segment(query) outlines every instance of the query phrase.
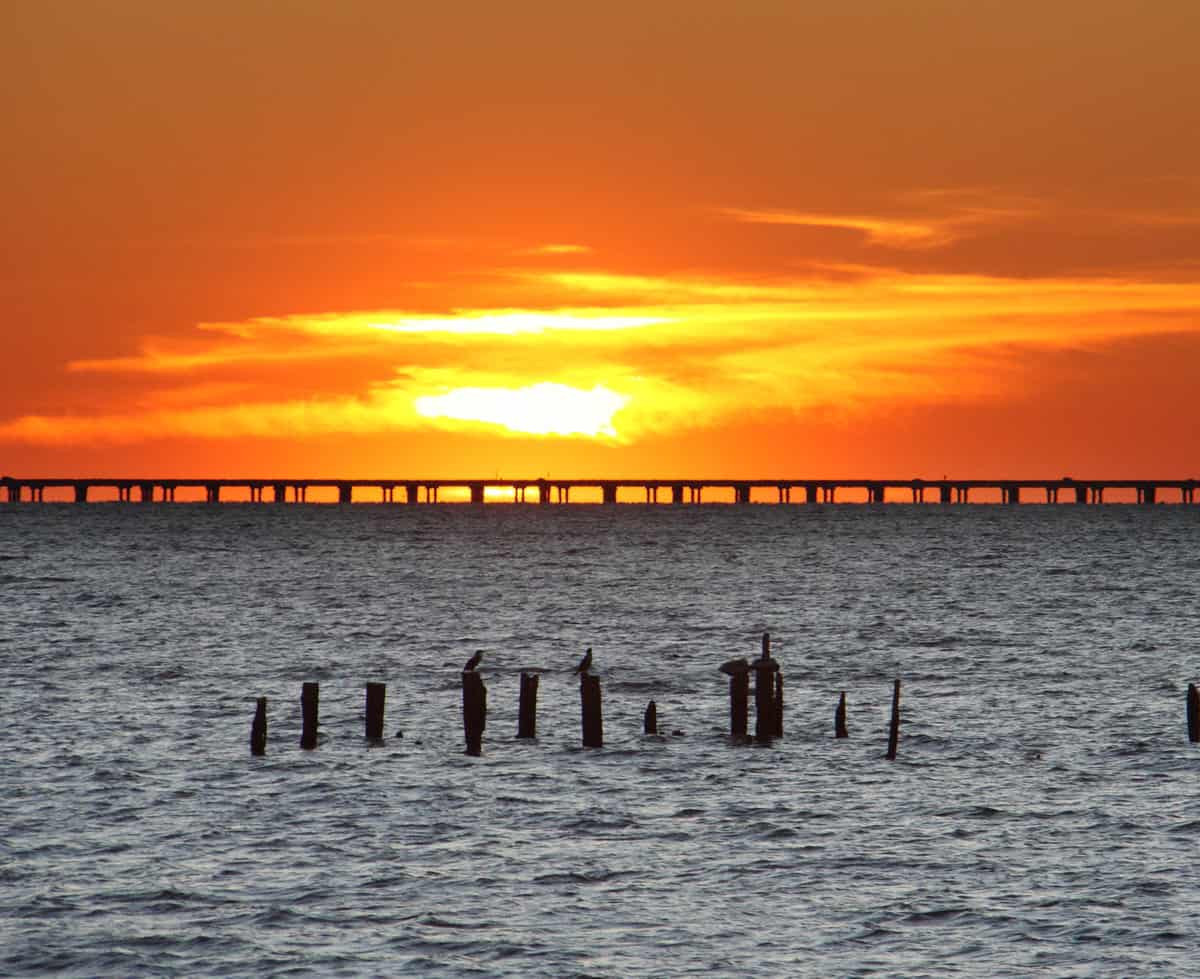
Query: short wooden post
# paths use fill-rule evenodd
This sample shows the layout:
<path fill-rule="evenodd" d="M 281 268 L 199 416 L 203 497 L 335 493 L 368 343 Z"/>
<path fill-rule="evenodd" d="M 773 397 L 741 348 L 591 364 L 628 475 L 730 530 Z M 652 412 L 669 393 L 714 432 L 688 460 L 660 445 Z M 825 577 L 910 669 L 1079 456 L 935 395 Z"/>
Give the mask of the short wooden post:
<path fill-rule="evenodd" d="M 733 738 L 747 738 L 748 726 L 748 708 L 749 670 L 731 676 L 729 681 L 730 703 L 730 733 Z"/>
<path fill-rule="evenodd" d="M 300 747 L 304 749 L 314 749 L 317 745 L 318 714 L 319 698 L 319 684 L 315 682 L 305 682 L 302 686 L 301 706 L 302 710 L 302 730 L 300 742 Z"/>
<path fill-rule="evenodd" d="M 603 746 L 602 717 L 600 683 L 598 677 L 585 673 L 580 678 L 583 746 L 599 748 Z"/>
<path fill-rule="evenodd" d="M 783 695 L 783 679 L 781 671 L 775 674 L 774 695 L 774 728 L 773 733 L 776 738 L 782 738 L 783 734 L 783 712 L 784 708 Z"/>
<path fill-rule="evenodd" d="M 267 731 L 267 697 L 258 697 L 255 715 L 252 723 L 250 735 L 250 746 L 251 754 L 257 756 L 264 755 L 266 751 Z"/>
<path fill-rule="evenodd" d="M 654 735 L 658 733 L 657 724 L 657 710 L 655 701 L 651 700 L 646 709 L 644 715 L 644 733 Z"/>
<path fill-rule="evenodd" d="M 893 760 L 897 757 L 897 753 L 900 719 L 900 697 L 901 681 L 897 678 L 894 682 L 891 719 L 890 723 L 887 754 L 886 759 Z"/>
<path fill-rule="evenodd" d="M 1189 683 L 1187 694 L 1187 720 L 1189 741 L 1193 743 L 1200 742 L 1200 692 L 1194 684 Z"/>
<path fill-rule="evenodd" d="M 776 728 L 775 705 L 775 679 L 774 674 L 778 669 L 778 664 L 773 660 L 756 660 L 753 664 L 756 676 L 755 686 L 756 726 L 755 738 L 760 742 L 769 742 L 774 735 Z"/>
<path fill-rule="evenodd" d="M 486 725 L 486 690 L 480 674 L 474 671 L 462 672 L 463 708 L 463 716 L 466 745 L 466 754 L 476 756 L 481 754 L 483 733 Z"/>
<path fill-rule="evenodd" d="M 378 682 L 367 682 L 366 689 L 365 737 L 370 740 L 382 740 L 384 736 L 383 732 L 384 722 L 384 711 L 386 695 L 386 684 Z"/>
<path fill-rule="evenodd" d="M 835 738 L 844 738 L 848 737 L 848 732 L 846 724 L 846 696 L 844 690 L 840 696 L 839 702 L 835 712 Z"/>
<path fill-rule="evenodd" d="M 522 672 L 520 676 L 520 686 L 518 716 L 518 738 L 536 738 L 536 717 L 537 695 L 539 683 L 539 675 Z"/>

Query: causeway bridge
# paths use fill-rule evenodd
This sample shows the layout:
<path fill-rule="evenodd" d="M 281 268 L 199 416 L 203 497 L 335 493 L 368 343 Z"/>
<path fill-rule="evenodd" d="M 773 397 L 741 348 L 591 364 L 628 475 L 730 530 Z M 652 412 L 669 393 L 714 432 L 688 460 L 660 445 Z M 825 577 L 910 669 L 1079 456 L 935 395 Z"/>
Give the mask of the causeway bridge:
<path fill-rule="evenodd" d="M 1170 479 L 878 479 L 742 478 L 706 479 L 427 478 L 334 479 L 316 478 L 20 478 L 0 476 L 0 502 L 46 502 L 46 490 L 54 498 L 86 504 L 95 490 L 119 502 L 175 502 L 177 490 L 189 491 L 184 496 L 216 504 L 233 493 L 253 503 L 305 503 L 310 490 L 318 490 L 344 504 L 355 502 L 434 504 L 442 497 L 482 504 L 488 498 L 523 503 L 568 504 L 574 491 L 606 504 L 625 502 L 698 504 L 717 495 L 725 502 L 833 504 L 840 502 L 893 502 L 967 504 L 973 493 L 1008 505 L 1025 502 L 1103 504 L 1106 492 L 1123 491 L 1123 497 L 1139 504 L 1170 502 L 1196 504 L 1200 478 Z"/>

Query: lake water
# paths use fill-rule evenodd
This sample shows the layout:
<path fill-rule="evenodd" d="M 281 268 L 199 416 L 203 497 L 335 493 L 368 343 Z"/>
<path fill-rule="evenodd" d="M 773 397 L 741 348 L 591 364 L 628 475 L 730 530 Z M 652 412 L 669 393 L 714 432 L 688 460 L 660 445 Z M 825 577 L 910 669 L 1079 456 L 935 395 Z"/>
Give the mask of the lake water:
<path fill-rule="evenodd" d="M 0 973 L 9 976 L 437 975 L 442 976 L 1178 976 L 1193 973 L 1200 928 L 1195 856 L 1200 839 L 1200 747 L 1186 741 L 1185 688 L 1200 676 L 1200 506 L 336 506 L 0 505 L 0 699 L 7 727 L 0 753 Z M 756 655 L 765 630 L 785 676 L 785 738 L 768 746 L 730 744 L 725 658 Z M 464 755 L 459 670 L 481 648 L 490 709 L 483 756 Z M 605 748 L 582 750 L 575 662 L 590 645 L 603 689 Z M 519 672 L 541 672 L 537 741 L 515 740 Z M 301 682 L 320 681 L 322 744 L 313 752 L 299 749 Z M 385 742 L 363 740 L 363 684 L 388 683 Z M 268 754 L 251 758 L 247 738 L 257 696 L 269 697 Z M 893 680 L 904 680 L 899 758 L 884 760 Z M 833 708 L 844 689 L 851 737 L 833 739 Z M 642 712 L 655 699 L 663 737 L 641 735 Z"/>

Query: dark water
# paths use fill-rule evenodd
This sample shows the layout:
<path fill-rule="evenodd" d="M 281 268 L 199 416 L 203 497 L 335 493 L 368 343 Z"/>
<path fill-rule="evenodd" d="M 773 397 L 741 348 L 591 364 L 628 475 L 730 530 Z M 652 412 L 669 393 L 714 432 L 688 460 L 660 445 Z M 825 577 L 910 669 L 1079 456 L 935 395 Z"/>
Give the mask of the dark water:
<path fill-rule="evenodd" d="M 24 506 L 0 506 L 0 698 L 6 726 L 0 754 L 0 974 L 59 975 L 976 976 L 1192 974 L 1200 927 L 1195 855 L 1200 839 L 1200 748 L 1186 742 L 1183 692 L 1200 674 L 1200 507 L 803 507 Z M 768 748 L 729 744 L 723 659 L 753 654 L 767 629 L 786 677 L 786 738 Z M 483 758 L 463 756 L 458 670 L 481 647 L 491 710 Z M 578 688 L 569 671 L 589 644 L 604 688 L 606 748 L 580 750 Z M 514 741 L 519 670 L 542 670 L 538 742 Z M 387 742 L 371 747 L 362 740 L 364 681 L 388 682 Z M 320 680 L 323 742 L 313 753 L 298 749 L 301 681 Z M 904 678 L 904 724 L 898 761 L 883 760 L 892 678 Z M 267 757 L 249 757 L 248 728 L 257 695 L 271 698 Z M 831 737 L 838 691 L 848 695 L 851 739 Z M 641 736 L 641 711 L 656 699 L 666 737 Z"/>

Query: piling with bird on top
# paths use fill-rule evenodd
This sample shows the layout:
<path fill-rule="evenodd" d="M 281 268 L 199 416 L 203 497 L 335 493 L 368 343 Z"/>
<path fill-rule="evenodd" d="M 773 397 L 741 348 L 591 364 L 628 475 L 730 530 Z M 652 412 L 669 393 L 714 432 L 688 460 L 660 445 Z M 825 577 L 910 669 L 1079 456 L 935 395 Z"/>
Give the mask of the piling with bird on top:
<path fill-rule="evenodd" d="M 486 724 L 486 690 L 481 676 L 476 670 L 482 658 L 482 651 L 477 651 L 466 663 L 462 672 L 462 704 L 466 754 L 479 757 L 482 750 L 482 739 Z"/>
<path fill-rule="evenodd" d="M 574 671 L 580 678 L 582 740 L 584 747 L 603 748 L 603 733 L 600 684 L 599 678 L 590 674 L 593 657 L 590 646 Z"/>

